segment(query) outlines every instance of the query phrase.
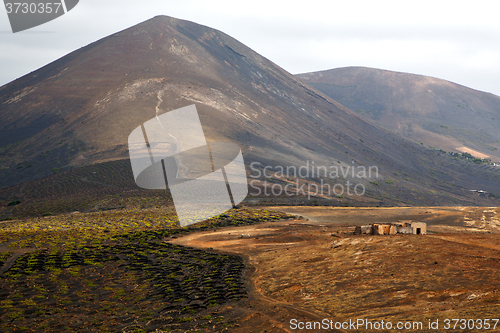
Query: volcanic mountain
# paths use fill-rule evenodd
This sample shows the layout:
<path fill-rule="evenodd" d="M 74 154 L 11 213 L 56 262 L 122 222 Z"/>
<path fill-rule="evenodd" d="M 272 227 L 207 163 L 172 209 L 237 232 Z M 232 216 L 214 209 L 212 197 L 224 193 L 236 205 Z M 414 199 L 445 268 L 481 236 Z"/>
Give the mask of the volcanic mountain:
<path fill-rule="evenodd" d="M 475 90 L 447 81 L 431 77 L 363 67 L 347 67 L 317 72 L 300 74 L 297 77 L 364 117 L 387 129 L 417 142 L 452 152 L 468 152 L 480 158 L 490 158 L 494 161 L 500 161 L 500 108 L 500 96 Z"/>
<path fill-rule="evenodd" d="M 366 186 L 368 199 L 379 204 L 474 204 L 478 199 L 469 191 L 476 188 L 500 194 L 497 171 L 462 160 L 456 160 L 384 130 L 315 89 L 224 33 L 198 24 L 164 16 L 158 16 L 75 51 L 0 88 L 0 187 L 10 186 L 69 168 L 128 159 L 128 135 L 138 126 L 160 114 L 193 104 L 197 107 L 207 141 L 231 141 L 241 146 L 246 165 L 279 167 L 311 165 L 342 168 L 355 167 L 378 167 L 377 179 L 355 179 Z M 354 177 L 350 173 L 339 176 L 337 180 L 344 182 Z M 318 182 L 317 176 L 309 175 L 310 180 Z"/>

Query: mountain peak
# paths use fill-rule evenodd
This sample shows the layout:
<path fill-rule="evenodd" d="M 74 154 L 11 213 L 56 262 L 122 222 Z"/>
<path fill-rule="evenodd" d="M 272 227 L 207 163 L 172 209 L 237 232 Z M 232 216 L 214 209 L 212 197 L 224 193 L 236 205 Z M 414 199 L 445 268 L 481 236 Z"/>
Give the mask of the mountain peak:
<path fill-rule="evenodd" d="M 245 138 L 244 151 L 255 156 L 267 156 L 263 149 L 281 151 L 282 157 L 291 160 L 304 159 L 302 155 L 313 149 L 327 154 L 323 145 L 312 136 L 311 129 L 320 125 L 324 110 L 338 115 L 338 121 L 355 116 L 335 102 L 324 97 L 312 103 L 319 95 L 287 72 L 224 33 L 195 23 L 166 16 L 159 16 L 97 41 L 3 87 L 0 93 L 1 117 L 0 140 L 13 155 L 2 163 L 2 186 L 45 173 L 55 168 L 89 164 L 128 157 L 127 136 L 134 128 L 157 115 L 196 103 L 208 139 L 235 141 Z M 300 123 L 309 123 L 308 128 L 294 131 L 303 142 L 293 150 L 289 143 L 283 145 L 290 133 L 284 119 L 293 118 Z M 41 163 L 38 173 L 15 178 L 8 175 L 16 170 L 16 165 L 33 165 Z M 46 154 L 49 160 L 44 164 L 38 161 Z"/>
<path fill-rule="evenodd" d="M 174 28 L 181 24 L 196 24 L 189 21 L 184 20 L 164 15 L 159 15 L 126 29 L 121 32 L 117 33 L 118 34 L 125 32 L 132 33 L 138 30 L 145 29 L 145 28 L 152 31 L 156 30 L 161 31 L 170 28 Z"/>

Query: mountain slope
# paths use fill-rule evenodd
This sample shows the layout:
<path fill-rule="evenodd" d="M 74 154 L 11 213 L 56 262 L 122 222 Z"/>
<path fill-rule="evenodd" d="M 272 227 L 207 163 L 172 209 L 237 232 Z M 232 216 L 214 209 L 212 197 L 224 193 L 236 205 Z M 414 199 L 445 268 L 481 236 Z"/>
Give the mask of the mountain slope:
<path fill-rule="evenodd" d="M 356 112 L 383 127 L 418 142 L 443 149 L 447 151 L 464 152 L 463 147 L 468 147 L 482 154 L 471 152 L 478 157 L 489 157 L 497 162 L 500 158 L 500 97 L 465 87 L 445 80 L 424 76 L 363 67 L 348 67 L 317 72 L 298 74 L 299 78 Z"/>
<path fill-rule="evenodd" d="M 11 83 L 0 88 L 0 116 L 2 120 L 0 131 L 0 186 L 4 187 L 49 174 L 60 169 L 128 158 L 127 138 L 133 129 L 159 114 L 195 103 L 208 141 L 233 141 L 242 147 L 246 164 L 258 163 L 262 166 L 303 166 L 313 162 L 318 166 L 334 167 L 375 166 L 380 171 L 376 179 L 360 179 L 349 174 L 334 180 L 344 183 L 350 179 L 365 184 L 367 191 L 365 198 L 353 198 L 378 203 L 405 204 L 425 204 L 476 203 L 478 199 L 470 193 L 469 189 L 482 189 L 499 194 L 498 173 L 480 166 L 452 159 L 392 134 L 366 121 L 360 116 L 334 101 L 224 33 L 191 22 L 160 16 L 95 42 Z"/>
<path fill-rule="evenodd" d="M 254 143 L 247 145 L 249 151 L 279 147 L 281 152 L 297 155 L 307 152 L 304 147 L 327 151 L 310 138 L 321 127 L 322 115 L 319 110 L 327 104 L 329 111 L 337 113 L 337 121 L 345 123 L 356 119 L 342 106 L 318 97 L 316 93 L 289 74 L 225 34 L 193 23 L 165 17 L 158 17 L 98 41 L 1 88 L 0 97 L 2 124 L 0 141 L 4 143 L 3 150 L 10 158 L 2 166 L 11 168 L 44 156 L 46 152 L 49 158 L 59 158 L 61 163 L 46 162 L 54 167 L 70 164 L 86 164 L 110 159 L 127 157 L 126 136 L 139 124 L 154 117 L 157 109 L 161 113 L 194 103 L 198 106 L 209 139 L 216 139 L 217 135 Z M 292 130 L 297 139 L 303 141 L 303 147 L 295 147 L 295 142 L 287 142 L 279 135 Z M 287 121 L 291 117 L 303 126 L 291 126 Z M 23 155 L 14 154 L 23 150 Z M 17 164 L 9 164 L 13 159 Z"/>

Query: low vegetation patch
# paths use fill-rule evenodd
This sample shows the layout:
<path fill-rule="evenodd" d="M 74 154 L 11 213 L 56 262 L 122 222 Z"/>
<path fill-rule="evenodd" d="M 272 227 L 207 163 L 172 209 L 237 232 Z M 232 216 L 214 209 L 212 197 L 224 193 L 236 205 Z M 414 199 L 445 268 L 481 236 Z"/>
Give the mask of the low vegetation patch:
<path fill-rule="evenodd" d="M 242 208 L 229 211 L 224 214 L 188 228 L 180 228 L 172 210 L 166 209 L 123 210 L 33 218 L 0 224 L 0 262 L 3 272 L 0 276 L 1 289 L 0 294 L 0 326 L 2 332 L 50 331 L 59 332 L 81 332 L 85 331 L 114 332 L 153 331 L 157 329 L 165 331 L 185 331 L 203 327 L 219 327 L 220 331 L 233 324 L 223 319 L 216 321 L 219 305 L 246 297 L 246 288 L 243 281 L 244 265 L 240 257 L 193 249 L 167 243 L 166 239 L 199 230 L 206 230 L 225 226 L 250 224 L 287 218 L 287 214 Z M 17 259 L 9 264 L 8 259 L 17 254 Z"/>

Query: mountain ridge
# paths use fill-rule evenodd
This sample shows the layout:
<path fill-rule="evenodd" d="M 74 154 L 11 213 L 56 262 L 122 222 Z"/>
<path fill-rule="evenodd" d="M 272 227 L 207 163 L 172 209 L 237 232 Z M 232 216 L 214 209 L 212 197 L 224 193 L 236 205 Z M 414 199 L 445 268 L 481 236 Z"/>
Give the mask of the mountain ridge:
<path fill-rule="evenodd" d="M 271 167 L 292 165 L 301 166 L 312 160 L 318 165 L 346 167 L 353 165 L 379 166 L 380 180 L 360 179 L 376 202 L 385 201 L 395 204 L 419 204 L 459 202 L 471 204 L 477 199 L 469 192 L 470 187 L 500 193 L 494 172 L 460 161 L 449 160 L 438 153 L 399 137 L 372 123 L 222 32 L 187 21 L 159 16 L 95 42 L 13 82 L 0 88 L 0 115 L 4 121 L 0 132 L 0 142 L 6 142 L 0 149 L 0 188 L 17 184 L 65 169 L 128 158 L 127 137 L 134 128 L 159 114 L 195 103 L 208 141 L 233 141 L 241 146 L 247 165 L 254 161 Z"/>
<path fill-rule="evenodd" d="M 388 130 L 395 132 L 414 141 L 453 152 L 466 152 L 459 149 L 464 147 L 479 152 L 477 157 L 489 157 L 496 161 L 500 160 L 500 134 L 500 97 L 490 93 L 480 91 L 452 82 L 428 76 L 391 71 L 365 67 L 346 67 L 317 72 L 298 74 L 297 76 L 332 98 Z"/>

